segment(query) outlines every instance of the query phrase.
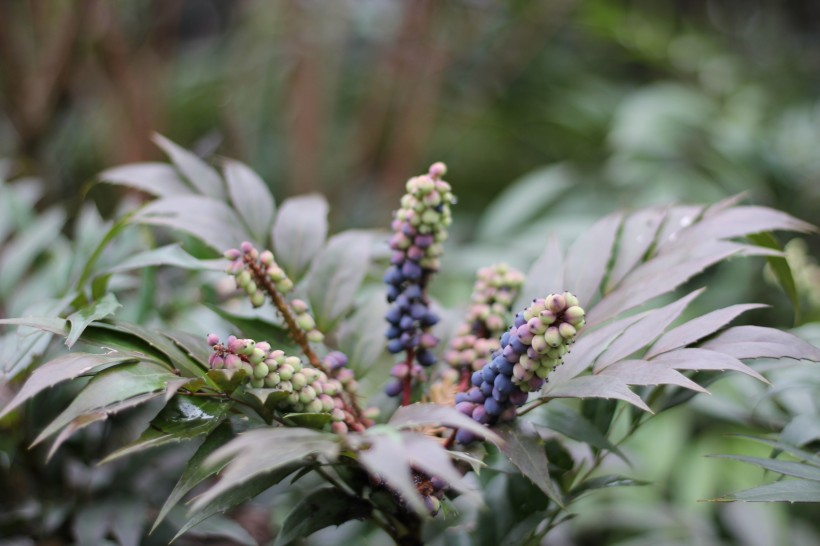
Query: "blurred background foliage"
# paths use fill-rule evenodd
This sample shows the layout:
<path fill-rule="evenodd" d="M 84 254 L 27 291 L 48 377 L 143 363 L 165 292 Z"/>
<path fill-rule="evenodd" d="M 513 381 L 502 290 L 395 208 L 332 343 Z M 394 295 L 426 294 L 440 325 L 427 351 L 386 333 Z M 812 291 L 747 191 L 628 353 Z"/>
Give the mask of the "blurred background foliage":
<path fill-rule="evenodd" d="M 93 248 L 93 237 L 126 197 L 121 188 L 91 184 L 99 172 L 115 164 L 162 159 L 150 136 L 156 131 L 205 156 L 220 155 L 244 160 L 262 175 L 278 198 L 315 190 L 329 196 L 333 228 L 386 226 L 408 176 L 436 160 L 446 160 L 458 199 L 454 241 L 433 292 L 448 307 L 465 302 L 475 268 L 503 258 L 524 269 L 541 251 L 551 230 L 566 244 L 594 220 L 618 208 L 677 202 L 712 202 L 745 191 L 751 203 L 771 206 L 820 224 L 820 4 L 811 1 L 599 0 L 399 0 L 297 1 L 158 0 L 142 2 L 13 0 L 0 2 L 0 158 L 0 178 L 11 180 L 0 202 L 0 314 L 17 317 L 41 296 L 59 299 L 61 286 Z M 797 365 L 776 370 L 773 391 L 734 376 L 710 387 L 721 394 L 666 413 L 624 445 L 635 465 L 617 470 L 655 483 L 649 487 L 610 490 L 579 503 L 577 518 L 556 530 L 554 544 L 818 544 L 820 532 L 812 506 L 696 503 L 773 479 L 736 461 L 703 458 L 709 453 L 752 453 L 754 446 L 725 434 L 779 432 L 796 420 L 805 430 L 820 430 L 817 371 Z M 743 301 L 766 302 L 774 307 L 748 314 L 754 323 L 785 327 L 793 323 L 793 308 L 758 260 L 735 260 L 692 284 L 710 284 L 708 308 Z M 192 303 L 203 295 L 194 287 L 171 291 L 149 270 L 124 302 L 128 319 L 144 323 L 211 321 Z M 811 236 L 787 246 L 801 301 L 800 335 L 820 344 L 820 239 Z M 76 485 L 95 473 L 92 454 L 61 455 L 31 472 L 65 488 L 80 487 L 89 502 L 76 509 L 87 518 L 97 517 L 94 493 L 117 483 L 116 467 L 91 485 Z M 35 502 L 4 509 L 0 524 L 21 518 L 59 527 L 71 505 L 61 498 L 57 517 L 42 509 L 50 500 L 34 491 Z M 132 233 L 104 258 L 110 262 L 155 243 L 144 233 Z M 170 459 L 151 478 L 159 481 L 168 468 L 183 462 Z M 489 494 L 512 494 L 514 484 L 498 485 Z M 817 446 L 819 434 L 800 438 L 804 446 Z M 183 281 L 179 273 L 166 272 L 175 287 Z M 133 497 L 149 498 L 139 486 L 133 483 Z M 25 426 L 36 431 L 37 415 Z M 6 436 L 7 447 L 20 440 Z"/>

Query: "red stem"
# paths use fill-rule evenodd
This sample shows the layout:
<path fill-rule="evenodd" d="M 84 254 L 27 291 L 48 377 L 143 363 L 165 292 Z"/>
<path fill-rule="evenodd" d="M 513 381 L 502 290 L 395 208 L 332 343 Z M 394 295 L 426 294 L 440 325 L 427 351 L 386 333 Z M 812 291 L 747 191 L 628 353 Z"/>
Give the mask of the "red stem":
<path fill-rule="evenodd" d="M 412 368 L 415 350 L 410 348 L 406 353 L 406 358 L 405 363 L 408 368 L 407 374 L 403 380 L 402 406 L 406 406 L 411 403 L 412 383 Z"/>

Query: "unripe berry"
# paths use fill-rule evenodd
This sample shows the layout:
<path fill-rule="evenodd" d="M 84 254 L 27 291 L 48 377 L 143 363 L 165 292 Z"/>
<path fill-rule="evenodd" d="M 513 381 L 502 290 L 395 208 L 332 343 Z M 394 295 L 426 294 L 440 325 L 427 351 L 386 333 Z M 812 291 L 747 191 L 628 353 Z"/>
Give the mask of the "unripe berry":
<path fill-rule="evenodd" d="M 559 332 L 558 328 L 551 326 L 547 330 L 543 337 L 548 345 L 555 348 L 561 345 L 563 341 L 563 339 Z"/>
<path fill-rule="evenodd" d="M 324 339 L 324 335 L 318 330 L 314 329 L 307 332 L 306 336 L 309 342 L 314 343 L 321 343 Z"/>
<path fill-rule="evenodd" d="M 295 391 L 296 390 L 301 390 L 307 385 L 307 381 L 305 377 L 301 372 L 297 372 L 291 376 L 290 381 Z"/>
<path fill-rule="evenodd" d="M 270 372 L 265 378 L 265 386 L 271 388 L 276 387 L 281 381 L 280 375 L 275 372 Z"/>
<path fill-rule="evenodd" d="M 266 377 L 269 372 L 269 368 L 264 362 L 260 362 L 254 367 L 253 372 L 254 377 L 258 379 L 262 379 Z"/>
<path fill-rule="evenodd" d="M 250 300 L 253 307 L 257 308 L 262 306 L 265 302 L 265 295 L 263 291 L 258 291 L 251 295 Z"/>
<path fill-rule="evenodd" d="M 576 330 L 570 323 L 563 322 L 558 327 L 560 335 L 567 340 L 573 339 L 576 334 Z"/>
<path fill-rule="evenodd" d="M 272 252 L 268 250 L 266 250 L 260 253 L 259 260 L 263 265 L 268 266 L 272 265 L 274 262 L 274 256 Z"/>

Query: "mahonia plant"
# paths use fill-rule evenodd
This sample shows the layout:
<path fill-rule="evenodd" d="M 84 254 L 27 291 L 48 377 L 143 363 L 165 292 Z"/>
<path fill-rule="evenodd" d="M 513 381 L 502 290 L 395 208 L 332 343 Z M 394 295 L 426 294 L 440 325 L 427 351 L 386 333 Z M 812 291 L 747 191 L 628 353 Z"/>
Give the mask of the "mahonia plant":
<path fill-rule="evenodd" d="M 327 203 L 317 195 L 289 198 L 278 209 L 266 185 L 246 165 L 226 160 L 222 174 L 168 140 L 157 139 L 175 165 L 135 164 L 105 171 L 103 180 L 148 191 L 157 198 L 116 221 L 102 237 L 59 307 L 43 315 L 0 320 L 0 324 L 40 329 L 37 345 L 22 349 L 7 387 L 15 394 L 0 411 L 0 420 L 18 413 L 27 401 L 58 384 L 76 381 L 69 405 L 35 437 L 35 445 L 55 435 L 49 457 L 77 431 L 152 400 L 165 404 L 136 440 L 105 456 L 105 463 L 161 445 L 203 438 L 153 525 L 169 525 L 177 536 L 292 476 L 314 475 L 321 486 L 307 483 L 282 525 L 276 543 L 288 545 L 318 529 L 364 519 L 402 545 L 420 545 L 427 516 L 446 513 L 468 538 L 514 536 L 535 544 L 567 515 L 568 503 L 603 483 L 593 472 L 654 412 L 679 405 L 704 388 L 695 381 L 708 371 L 731 370 L 767 381 L 744 361 L 760 358 L 820 359 L 820 350 L 783 330 L 728 324 L 759 304 L 739 304 L 683 321 L 680 317 L 702 289 L 660 305 L 655 298 L 671 294 L 705 268 L 736 255 L 764 255 L 777 260 L 768 243 L 757 246 L 749 236 L 769 230 L 814 231 L 814 226 L 768 208 L 739 206 L 732 199 L 707 207 L 677 206 L 611 214 L 584 231 L 566 252 L 551 241 L 525 276 L 503 263 L 479 270 L 466 319 L 443 351 L 432 328 L 440 321 L 427 290 L 439 267 L 455 200 L 441 162 L 410 181 L 392 222 L 389 265 L 385 274 L 388 329 L 382 338 L 380 316 L 361 288 L 373 268 L 372 233 L 350 230 L 327 239 Z M 234 314 L 220 302 L 209 302 L 235 335 L 191 334 L 164 327 L 155 330 L 119 319 L 114 287 L 124 299 L 135 282 L 108 282 L 148 266 L 180 266 L 195 270 L 225 268 L 225 261 L 197 259 L 176 245 L 147 250 L 111 264 L 102 260 L 109 245 L 134 225 L 170 227 L 188 233 L 225 258 L 237 289 L 256 307 L 272 304 L 278 317 Z M 530 495 L 504 518 L 485 518 L 475 484 L 487 484 L 486 473 L 468 479 L 464 474 L 505 457 L 516 470 L 492 473 L 491 487 Z M 381 366 L 393 368 L 387 394 L 400 397 L 400 406 L 382 415 L 364 401 L 357 373 Z M 181 528 L 166 517 L 185 496 L 204 481 L 210 484 L 193 502 Z M 590 458 L 578 461 L 563 444 L 565 437 L 589 443 L 589 430 L 597 431 Z M 47 345 L 53 336 L 64 336 L 69 350 L 79 341 L 98 350 L 53 356 L 58 344 Z M 541 422 L 553 429 L 546 443 L 527 413 L 542 408 Z M 516 204 L 531 198 L 529 184 L 510 187 Z M 516 235 L 508 223 L 489 230 L 503 242 Z M 633 405 L 647 413 L 615 412 L 615 399 Z M 479 438 L 499 449 L 473 449 Z M 448 384 L 455 396 L 439 396 Z M 605 485 L 630 483 L 619 477 Z M 410 403 L 427 397 L 436 403 Z M 201 221 L 205 210 L 215 221 Z"/>

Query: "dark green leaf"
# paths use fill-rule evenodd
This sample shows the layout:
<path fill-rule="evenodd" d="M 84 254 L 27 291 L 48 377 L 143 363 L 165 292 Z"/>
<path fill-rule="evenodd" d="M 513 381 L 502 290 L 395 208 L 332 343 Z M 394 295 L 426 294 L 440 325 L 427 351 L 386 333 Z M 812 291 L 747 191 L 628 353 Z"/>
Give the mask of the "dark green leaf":
<path fill-rule="evenodd" d="M 794 308 L 794 318 L 795 324 L 799 324 L 801 319 L 800 298 L 789 264 L 785 257 L 781 256 L 767 256 L 766 260 L 777 280 L 789 298 Z M 767 248 L 782 251 L 782 247 L 772 233 L 765 232 L 746 236 L 752 243 Z"/>
<path fill-rule="evenodd" d="M 331 330 L 335 324 L 351 307 L 359 287 L 364 279 L 369 265 L 372 240 L 371 234 L 361 231 L 346 231 L 332 237 L 314 262 L 308 278 L 307 293 L 319 330 L 326 332 Z"/>
<path fill-rule="evenodd" d="M 317 194 L 313 194 L 290 198 L 284 201 L 276 217 L 272 232 L 272 238 L 277 261 L 293 281 L 297 282 L 308 268 L 324 244 L 328 229 L 327 217 L 328 211 L 328 204 L 324 197 Z"/>
<path fill-rule="evenodd" d="M 324 426 L 330 422 L 330 414 L 326 413 L 291 413 L 283 416 L 286 421 L 298 427 L 302 427 L 316 430 L 320 430 L 324 428 Z"/>
<path fill-rule="evenodd" d="M 224 176 L 232 203 L 242 219 L 259 244 L 265 245 L 275 212 L 275 203 L 269 189 L 262 179 L 251 169 L 243 163 L 233 160 L 223 160 L 223 167 Z"/>
<path fill-rule="evenodd" d="M 354 519 L 364 519 L 370 515 L 372 509 L 368 503 L 360 499 L 348 495 L 332 487 L 326 487 L 315 491 L 302 499 L 289 513 L 282 526 L 282 530 L 276 537 L 275 546 L 286 546 L 301 538 L 305 538 L 315 532 L 332 525 L 337 526 Z"/>
<path fill-rule="evenodd" d="M 186 150 L 159 134 L 154 134 L 153 140 L 169 157 L 176 167 L 195 188 L 202 194 L 219 199 L 224 198 L 225 194 L 221 178 L 215 170 L 190 151 Z"/>
<path fill-rule="evenodd" d="M 601 433 L 595 426 L 582 416 L 563 404 L 549 404 L 549 411 L 544 418 L 544 425 L 548 428 L 575 440 L 586 443 L 601 450 L 605 450 L 613 452 L 625 462 L 629 463 L 624 454 Z"/>
<path fill-rule="evenodd" d="M 528 421 L 520 421 L 519 422 L 496 428 L 504 442 L 501 449 L 508 459 L 548 497 L 560 506 L 564 508 L 564 501 L 559 490 L 552 481 L 549 475 L 548 462 L 543 443 Z"/>
<path fill-rule="evenodd" d="M 568 496 L 568 502 L 576 499 L 583 494 L 592 490 L 606 488 L 628 486 L 642 486 L 647 485 L 651 482 L 642 481 L 617 475 L 606 475 L 586 480 L 576 487 L 571 490 Z"/>
<path fill-rule="evenodd" d="M 69 334 L 66 339 L 65 343 L 68 348 L 71 348 L 91 322 L 102 319 L 114 314 L 122 306 L 112 293 L 108 293 L 100 300 L 88 306 L 73 313 L 66 318 L 71 325 Z"/>

